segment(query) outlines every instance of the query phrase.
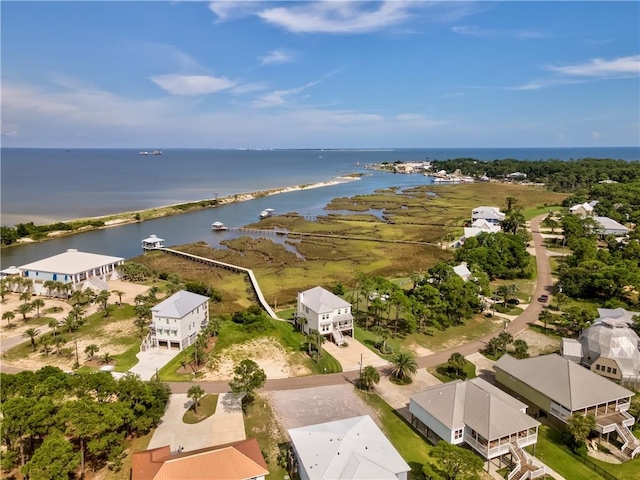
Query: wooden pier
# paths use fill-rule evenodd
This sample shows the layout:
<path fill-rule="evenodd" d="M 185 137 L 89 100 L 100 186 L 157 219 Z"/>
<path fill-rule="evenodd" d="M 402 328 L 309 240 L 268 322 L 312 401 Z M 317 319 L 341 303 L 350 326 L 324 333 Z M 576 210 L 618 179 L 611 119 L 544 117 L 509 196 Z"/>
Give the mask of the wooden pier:
<path fill-rule="evenodd" d="M 152 250 L 161 251 L 185 259 L 208 265 L 214 267 L 222 268 L 240 273 L 244 273 L 248 275 L 250 282 L 259 302 L 272 319 L 278 320 L 282 320 L 277 316 L 264 297 L 254 274 L 251 269 L 211 259 L 190 254 L 167 248 L 156 248 Z"/>

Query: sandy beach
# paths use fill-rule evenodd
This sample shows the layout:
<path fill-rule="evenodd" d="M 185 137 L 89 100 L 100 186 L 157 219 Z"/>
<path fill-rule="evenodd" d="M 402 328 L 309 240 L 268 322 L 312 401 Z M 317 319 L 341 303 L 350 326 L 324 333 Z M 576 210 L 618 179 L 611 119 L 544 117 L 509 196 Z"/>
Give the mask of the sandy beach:
<path fill-rule="evenodd" d="M 360 175 L 334 177 L 330 180 L 320 182 L 282 187 L 267 190 L 235 194 L 219 198 L 211 198 L 169 205 L 136 211 L 131 211 L 94 217 L 90 217 L 63 221 L 69 224 L 100 220 L 104 221 L 104 226 L 98 227 L 87 226 L 69 231 L 53 231 L 48 233 L 46 237 L 39 240 L 34 240 L 28 237 L 20 238 L 15 244 L 30 243 L 37 241 L 45 241 L 49 239 L 72 235 L 90 230 L 96 230 L 134 223 L 169 216 L 176 215 L 233 203 L 247 201 L 263 197 L 304 190 L 326 187 L 348 182 L 360 180 Z M 49 219 L 51 224 L 60 220 Z"/>

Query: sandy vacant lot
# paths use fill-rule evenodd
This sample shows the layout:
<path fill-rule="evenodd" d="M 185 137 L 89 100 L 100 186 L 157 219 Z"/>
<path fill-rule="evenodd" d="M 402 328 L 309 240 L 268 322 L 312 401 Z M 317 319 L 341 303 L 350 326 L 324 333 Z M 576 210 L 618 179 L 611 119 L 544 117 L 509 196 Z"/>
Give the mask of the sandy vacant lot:
<path fill-rule="evenodd" d="M 560 348 L 560 340 L 545 335 L 537 332 L 530 329 L 526 329 L 517 335 L 514 339 L 524 340 L 528 344 L 529 348 L 528 352 L 530 357 L 552 353 L 558 351 Z"/>
<path fill-rule="evenodd" d="M 376 412 L 363 402 L 356 392 L 353 386 L 349 384 L 290 390 L 274 391 L 263 394 L 268 397 L 280 424 L 284 430 L 344 419 L 364 415 L 370 415 L 378 424 Z"/>
<path fill-rule="evenodd" d="M 250 359 L 254 361 L 262 368 L 269 379 L 276 378 L 285 378 L 308 375 L 312 372 L 297 362 L 295 357 L 288 353 L 275 339 L 263 338 L 231 347 L 225 350 L 223 354 L 216 357 L 211 363 L 211 370 L 204 375 L 203 380 L 207 381 L 228 380 L 232 378 L 235 366 L 244 359 Z"/>

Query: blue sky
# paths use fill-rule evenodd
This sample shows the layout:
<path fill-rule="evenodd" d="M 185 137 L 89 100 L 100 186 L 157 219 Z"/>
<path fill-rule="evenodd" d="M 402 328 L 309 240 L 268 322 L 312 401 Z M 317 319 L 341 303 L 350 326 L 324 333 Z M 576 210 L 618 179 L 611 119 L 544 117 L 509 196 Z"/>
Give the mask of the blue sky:
<path fill-rule="evenodd" d="M 420 1 L 196 2 L 2 2 L 2 145 L 32 147 L 124 147 L 299 148 L 640 146 L 640 2 L 424 2 Z"/>

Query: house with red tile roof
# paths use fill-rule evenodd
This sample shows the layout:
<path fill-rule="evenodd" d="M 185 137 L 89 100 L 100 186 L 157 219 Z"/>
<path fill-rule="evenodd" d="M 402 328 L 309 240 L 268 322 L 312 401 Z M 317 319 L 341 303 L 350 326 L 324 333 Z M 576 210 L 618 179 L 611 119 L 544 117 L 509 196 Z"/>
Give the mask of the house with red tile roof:
<path fill-rule="evenodd" d="M 130 480 L 264 480 L 269 473 L 266 463 L 263 457 L 256 439 L 250 438 L 245 440 L 196 450 L 188 452 L 171 452 L 170 447 L 166 446 L 135 453 L 133 457 Z"/>

